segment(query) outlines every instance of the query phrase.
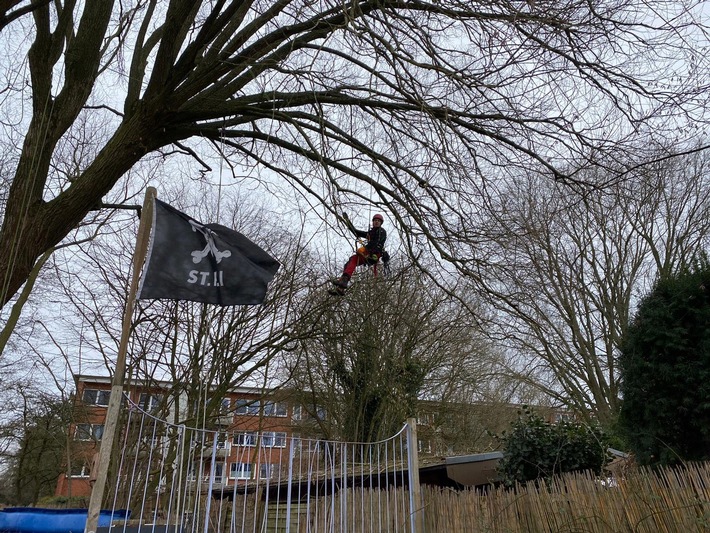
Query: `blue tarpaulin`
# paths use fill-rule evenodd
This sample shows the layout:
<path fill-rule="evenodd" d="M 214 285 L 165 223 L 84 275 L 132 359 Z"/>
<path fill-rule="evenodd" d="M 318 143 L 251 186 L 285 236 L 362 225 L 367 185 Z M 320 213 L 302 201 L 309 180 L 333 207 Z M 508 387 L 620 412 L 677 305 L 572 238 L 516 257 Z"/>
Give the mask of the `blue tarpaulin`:
<path fill-rule="evenodd" d="M 89 509 L 53 509 L 22 507 L 0 509 L 0 533 L 83 533 L 85 528 Z M 131 515 L 129 510 L 100 510 L 98 526 L 109 526 L 112 521 L 125 520 Z"/>

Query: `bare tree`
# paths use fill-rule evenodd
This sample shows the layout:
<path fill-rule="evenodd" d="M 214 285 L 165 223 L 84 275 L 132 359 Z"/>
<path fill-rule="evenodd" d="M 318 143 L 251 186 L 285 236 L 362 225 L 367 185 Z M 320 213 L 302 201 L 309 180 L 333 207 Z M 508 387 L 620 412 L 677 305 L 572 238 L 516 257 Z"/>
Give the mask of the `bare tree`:
<path fill-rule="evenodd" d="M 308 272 L 312 265 L 307 248 L 301 244 L 302 236 L 265 222 L 267 215 L 257 206 L 243 198 L 231 198 L 225 194 L 221 201 L 223 211 L 231 215 L 230 225 L 245 229 L 246 234 L 275 256 L 281 258 L 281 268 L 272 282 L 263 305 L 222 307 L 185 302 L 157 301 L 140 301 L 133 319 L 129 353 L 129 374 L 147 382 L 165 380 L 175 384 L 175 396 L 190 392 L 189 402 L 209 400 L 209 405 L 200 407 L 200 413 L 206 411 L 209 416 L 217 415 L 225 392 L 249 379 L 251 383 L 268 380 L 269 366 L 291 344 L 304 293 L 313 278 Z M 74 357 L 67 356 L 67 364 L 76 370 L 76 342 L 81 342 L 84 352 L 93 355 L 93 362 L 86 355 L 82 365 L 86 368 L 91 364 L 99 371 L 112 371 L 121 332 L 121 320 L 129 281 L 126 274 L 131 259 L 136 222 L 134 217 L 125 221 L 129 227 L 108 238 L 94 240 L 72 255 L 72 263 L 56 275 L 62 289 L 61 301 L 68 303 L 59 329 L 65 331 L 74 344 L 56 342 L 55 350 L 74 352 Z M 214 197 L 205 196 L 201 199 L 211 214 L 195 215 L 199 218 L 214 218 Z M 189 194 L 184 194 L 172 203 L 192 201 Z"/>
<path fill-rule="evenodd" d="M 406 418 L 420 414 L 420 401 L 429 400 L 443 410 L 455 402 L 469 402 L 484 399 L 486 386 L 496 378 L 491 373 L 496 352 L 483 342 L 474 320 L 465 307 L 434 286 L 411 267 L 389 277 L 366 277 L 354 285 L 343 299 L 324 296 L 325 300 L 314 299 L 310 306 L 320 311 L 309 315 L 317 323 L 307 325 L 311 332 L 290 364 L 290 384 L 296 392 L 295 401 L 301 403 L 315 431 L 327 437 L 357 442 L 371 442 L 391 436 L 400 429 Z"/>
<path fill-rule="evenodd" d="M 480 288 L 494 310 L 485 329 L 511 351 L 511 366 L 516 375 L 535 384 L 560 403 L 575 409 L 581 415 L 609 424 L 618 414 L 621 403 L 617 362 L 621 340 L 629 325 L 630 316 L 641 295 L 645 294 L 657 276 L 689 265 L 710 243 L 709 157 L 704 152 L 690 156 L 649 165 L 622 186 L 602 191 L 580 192 L 533 177 L 518 182 L 492 199 L 490 219 L 483 229 L 491 235 L 488 252 L 498 263 L 484 274 L 488 282 Z"/>
<path fill-rule="evenodd" d="M 145 184 L 145 178 L 136 172 L 131 172 L 116 186 L 107 199 L 113 206 L 125 206 L 125 209 L 112 209 L 109 217 L 104 213 L 94 210 L 59 244 L 48 249 L 36 261 L 22 289 L 14 300 L 11 308 L 7 309 L 6 320 L 0 329 L 0 358 L 4 357 L 7 345 L 11 348 L 8 352 L 22 353 L 11 345 L 22 339 L 25 349 L 28 345 L 41 358 L 44 348 L 37 349 L 37 336 L 49 338 L 48 342 L 63 351 L 66 347 L 61 347 L 49 330 L 57 331 L 57 309 L 54 303 L 62 299 L 60 293 L 69 294 L 78 290 L 83 298 L 95 298 L 104 291 L 97 289 L 91 280 L 74 279 L 74 274 L 82 268 L 74 261 L 92 241 L 105 239 L 134 228 L 131 223 L 137 213 L 136 197 L 127 188 L 125 183 L 129 182 L 138 187 Z M 147 172 L 155 171 L 153 167 L 146 165 Z M 98 320 L 106 321 L 109 317 L 94 317 Z M 95 264 L 107 263 L 104 257 Z M 125 243 L 127 249 L 132 249 L 132 244 Z M 102 246 L 98 245 L 94 250 L 101 250 Z M 74 286 L 68 286 L 73 280 Z M 77 335 L 77 340 L 83 336 Z"/>
<path fill-rule="evenodd" d="M 221 307 L 188 302 L 160 301 L 140 301 L 132 320 L 126 390 L 139 388 L 147 401 L 140 407 L 153 410 L 153 414 L 172 422 L 205 429 L 226 428 L 224 421 L 232 411 L 224 411 L 223 401 L 236 386 L 272 387 L 276 384 L 274 378 L 282 357 L 308 329 L 295 327 L 301 318 L 302 301 L 313 278 L 309 273 L 313 263 L 298 234 L 264 222 L 266 214 L 245 198 L 232 198 L 226 195 L 220 200 L 224 216 L 231 215 L 230 225 L 248 229 L 246 233 L 274 256 L 281 258 L 281 267 L 271 284 L 262 305 Z M 96 239 L 74 254 L 71 268 L 57 276 L 64 290 L 63 299 L 69 301 L 78 319 L 68 336 L 80 340 L 86 353 L 94 353 L 93 362 L 85 355 L 82 364 L 85 370 L 90 362 L 101 373 L 112 372 L 121 333 L 121 317 L 129 283 L 126 264 L 130 263 L 136 219 L 127 219 L 128 228 L 106 239 Z M 128 441 L 137 447 L 136 452 L 151 448 L 143 427 L 121 426 L 132 433 Z M 207 212 L 194 215 L 201 219 L 215 219 L 215 197 L 204 196 L 198 200 Z M 67 353 L 67 365 L 76 371 L 76 356 L 70 357 L 72 346 L 57 341 L 56 348 Z M 196 199 L 183 191 L 179 198 L 171 199 L 171 203 L 192 202 Z M 171 459 L 178 451 L 171 440 L 166 452 Z M 144 454 L 139 460 L 158 460 L 152 454 Z"/>
<path fill-rule="evenodd" d="M 8 81 L 2 121 L 16 136 L 12 179 L 3 182 L 3 220 L 0 235 L 0 305 L 5 305 L 26 281 L 39 257 L 64 239 L 134 165 L 152 153 L 192 157 L 209 167 L 202 156 L 208 144 L 228 158 L 233 170 L 278 179 L 331 209 L 365 200 L 389 209 L 413 249 L 423 236 L 435 252 L 467 274 L 475 275 L 479 261 L 476 232 L 469 227 L 481 190 L 499 174 L 522 168 L 573 181 L 580 179 L 579 168 L 599 163 L 598 154 L 610 154 L 611 170 L 623 169 L 637 133 L 676 134 L 684 113 L 693 110 L 693 121 L 703 121 L 708 56 L 696 53 L 697 7 L 692 2 L 629 0 L 500 1 L 483 3 L 455 0 L 394 1 L 222 0 L 214 2 L 137 0 L 129 2 L 32 2 L 32 17 L 17 17 L 0 35 L 8 44 L 3 74 Z M 78 142 L 82 143 L 81 158 L 66 160 Z M 31 100 L 31 111 L 21 107 Z"/>
<path fill-rule="evenodd" d="M 0 30 L 15 20 L 32 12 L 33 10 L 38 9 L 47 4 L 50 0 L 27 1 L 25 0 L 3 0 L 0 4 Z"/>

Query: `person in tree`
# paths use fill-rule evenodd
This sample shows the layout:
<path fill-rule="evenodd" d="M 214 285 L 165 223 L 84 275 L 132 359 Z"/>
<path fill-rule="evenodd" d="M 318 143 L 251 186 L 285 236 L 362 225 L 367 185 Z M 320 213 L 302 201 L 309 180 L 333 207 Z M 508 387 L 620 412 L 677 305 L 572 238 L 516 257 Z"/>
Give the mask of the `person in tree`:
<path fill-rule="evenodd" d="M 350 231 L 357 237 L 366 239 L 366 244 L 358 248 L 355 254 L 352 255 L 346 263 L 343 269 L 342 275 L 338 278 L 331 280 L 335 287 L 331 292 L 339 294 L 343 294 L 357 266 L 365 264 L 374 265 L 385 255 L 384 246 L 387 236 L 386 230 L 382 226 L 384 219 L 381 214 L 374 214 L 372 221 L 372 227 L 366 231 L 356 229 L 345 213 L 344 218 Z"/>

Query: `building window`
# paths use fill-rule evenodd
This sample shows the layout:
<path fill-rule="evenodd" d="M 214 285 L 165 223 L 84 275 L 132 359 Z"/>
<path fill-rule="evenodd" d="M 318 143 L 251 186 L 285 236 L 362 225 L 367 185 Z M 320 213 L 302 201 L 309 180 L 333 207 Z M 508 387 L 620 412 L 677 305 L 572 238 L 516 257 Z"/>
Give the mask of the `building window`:
<path fill-rule="evenodd" d="M 217 449 L 226 449 L 227 447 L 227 435 L 224 433 L 219 433 L 217 436 Z"/>
<path fill-rule="evenodd" d="M 87 405 L 108 406 L 110 395 L 111 390 L 91 389 L 84 389 L 82 397 L 82 401 Z"/>
<path fill-rule="evenodd" d="M 220 409 L 220 414 L 224 415 L 229 414 L 231 405 L 231 401 L 229 398 L 225 398 L 221 400 Z"/>
<path fill-rule="evenodd" d="M 287 417 L 288 412 L 286 404 L 280 402 L 276 402 L 268 401 L 264 403 L 264 416 Z"/>
<path fill-rule="evenodd" d="M 564 413 L 559 412 L 555 413 L 554 418 L 555 423 L 573 423 L 575 420 L 574 415 L 570 413 Z"/>
<path fill-rule="evenodd" d="M 90 475 L 90 466 L 86 464 L 82 463 L 72 464 L 70 476 L 73 478 L 88 478 Z"/>
<path fill-rule="evenodd" d="M 235 413 L 238 415 L 258 415 L 260 410 L 261 404 L 261 400 L 237 399 L 235 405 Z"/>
<path fill-rule="evenodd" d="M 158 394 L 141 393 L 139 399 L 138 406 L 142 409 L 147 412 L 155 412 L 161 404 L 163 397 L 162 395 Z"/>
<path fill-rule="evenodd" d="M 259 443 L 259 439 L 261 439 L 260 446 L 266 448 L 282 448 L 286 447 L 287 432 L 264 432 L 260 435 L 256 432 L 241 432 L 234 435 L 233 440 L 234 445 L 249 447 L 256 447 Z"/>
<path fill-rule="evenodd" d="M 302 406 L 300 405 L 294 405 L 292 409 L 292 419 L 296 421 L 298 421 L 303 420 L 304 416 L 304 411 Z"/>
<path fill-rule="evenodd" d="M 269 479 L 274 477 L 277 470 L 278 464 L 269 464 L 265 463 L 260 465 L 260 479 Z"/>
<path fill-rule="evenodd" d="M 234 435 L 233 441 L 234 445 L 251 447 L 256 446 L 257 442 L 258 434 L 255 432 L 241 432 Z"/>
<path fill-rule="evenodd" d="M 431 442 L 430 440 L 426 440 L 418 439 L 418 451 L 421 453 L 427 453 L 427 454 L 431 453 L 432 448 L 431 447 Z"/>
<path fill-rule="evenodd" d="M 75 440 L 84 441 L 100 441 L 103 433 L 104 426 L 101 424 L 77 424 L 74 436 Z"/>
<path fill-rule="evenodd" d="M 230 468 L 229 477 L 232 479 L 251 479 L 252 463 L 231 463 Z"/>
<path fill-rule="evenodd" d="M 224 469 L 224 464 L 222 463 L 216 463 L 214 466 L 214 482 L 217 483 L 222 483 L 223 481 Z"/>
<path fill-rule="evenodd" d="M 254 465 L 250 463 L 242 463 L 239 462 L 230 464 L 229 479 L 252 479 L 252 473 Z M 277 470 L 278 464 L 266 464 L 257 465 L 259 470 L 259 477 L 262 479 L 268 479 L 273 478 Z"/>
<path fill-rule="evenodd" d="M 286 438 L 287 434 L 284 432 L 264 432 L 262 435 L 262 446 L 271 448 L 272 447 L 282 448 L 286 446 Z"/>
<path fill-rule="evenodd" d="M 311 406 L 312 411 L 305 407 L 301 405 L 294 405 L 292 411 L 292 418 L 294 421 L 305 420 L 313 416 L 315 418 L 322 421 L 327 419 L 327 413 L 325 408 L 321 406 Z"/>

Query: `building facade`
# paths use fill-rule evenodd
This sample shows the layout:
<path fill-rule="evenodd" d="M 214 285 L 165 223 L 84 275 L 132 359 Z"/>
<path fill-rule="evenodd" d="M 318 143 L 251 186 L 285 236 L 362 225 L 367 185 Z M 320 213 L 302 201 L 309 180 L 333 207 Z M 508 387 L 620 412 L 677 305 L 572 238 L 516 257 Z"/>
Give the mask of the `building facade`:
<path fill-rule="evenodd" d="M 202 442 L 211 461 L 213 446 L 221 460 L 215 463 L 215 479 L 226 487 L 255 476 L 270 477 L 282 461 L 288 437 L 301 430 L 308 416 L 302 406 L 295 406 L 284 400 L 276 389 L 233 388 L 216 400 L 203 393 L 199 405 L 193 399 L 192 410 L 188 409 L 188 395 L 183 392 L 175 393 L 175 384 L 168 382 L 131 382 L 123 389 L 129 403 L 161 419 L 206 429 L 209 435 L 217 435 L 218 442 Z M 70 447 L 64 472 L 58 479 L 55 496 L 86 497 L 90 495 L 92 479 L 103 434 L 111 388 L 111 380 L 107 377 L 80 375 L 74 377 L 76 385 L 75 421 L 70 427 Z M 252 472 L 254 451 L 258 448 L 261 454 L 268 453 L 267 461 L 260 461 L 260 472 Z M 197 477 L 208 468 L 196 459 L 192 475 Z M 159 443 L 156 437 L 147 440 L 148 446 L 157 447 Z M 202 416 L 211 411 L 212 415 Z"/>
<path fill-rule="evenodd" d="M 327 418 L 326 410 L 316 405 L 302 405 L 290 391 L 279 389 L 236 387 L 222 392 L 187 390 L 184 384 L 161 381 L 133 381 L 123 389 L 130 405 L 155 416 L 155 420 L 166 421 L 192 428 L 202 428 L 209 437 L 202 439 L 191 453 L 192 461 L 188 477 L 197 484 L 207 482 L 225 489 L 253 479 L 275 479 L 287 460 L 287 444 L 291 437 L 320 437 L 319 424 Z M 422 464 L 434 463 L 448 457 L 495 451 L 499 443 L 491 436 L 508 428 L 517 417 L 522 406 L 494 404 L 442 404 L 435 402 L 420 402 L 417 415 L 418 450 Z M 67 497 L 89 497 L 102 437 L 112 383 L 109 377 L 76 375 L 75 421 L 70 427 L 70 447 L 63 473 L 58 479 L 55 495 Z M 164 444 L 164 435 L 128 434 L 135 447 L 135 454 L 150 455 Z M 570 414 L 558 409 L 540 408 L 540 412 L 552 423 Z"/>

